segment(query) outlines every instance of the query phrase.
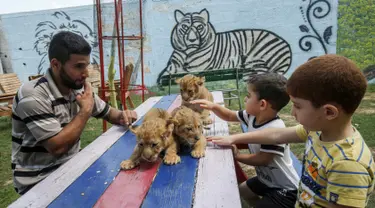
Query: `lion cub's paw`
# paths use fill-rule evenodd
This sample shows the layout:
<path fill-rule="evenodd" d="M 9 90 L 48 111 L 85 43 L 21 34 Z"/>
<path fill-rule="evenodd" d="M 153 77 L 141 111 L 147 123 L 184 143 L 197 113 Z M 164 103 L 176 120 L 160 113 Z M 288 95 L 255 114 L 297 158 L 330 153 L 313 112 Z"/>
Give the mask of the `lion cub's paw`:
<path fill-rule="evenodd" d="M 200 158 L 205 156 L 205 150 L 195 149 L 191 152 L 191 156 L 195 158 Z"/>
<path fill-rule="evenodd" d="M 169 165 L 173 165 L 181 162 L 181 160 L 180 156 L 179 156 L 176 154 L 172 155 L 165 155 L 164 159 L 164 163 Z"/>
<path fill-rule="evenodd" d="M 133 169 L 137 164 L 135 163 L 131 160 L 126 160 L 122 161 L 120 165 L 121 167 L 121 169 L 126 170 Z"/>

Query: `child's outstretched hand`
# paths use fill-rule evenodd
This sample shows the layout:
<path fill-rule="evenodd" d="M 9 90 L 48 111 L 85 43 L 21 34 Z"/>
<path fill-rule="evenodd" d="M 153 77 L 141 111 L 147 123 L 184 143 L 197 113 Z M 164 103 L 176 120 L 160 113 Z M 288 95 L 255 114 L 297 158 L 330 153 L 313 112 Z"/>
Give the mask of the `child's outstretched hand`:
<path fill-rule="evenodd" d="M 215 105 L 214 103 L 204 99 L 200 99 L 196 100 L 190 101 L 191 104 L 198 104 L 201 108 L 209 110 L 214 110 L 212 109 L 216 106 Z"/>
<path fill-rule="evenodd" d="M 208 136 L 207 141 L 210 141 L 215 144 L 222 146 L 230 146 L 234 143 L 233 142 L 230 136 L 211 136 L 213 137 L 209 137 Z"/>

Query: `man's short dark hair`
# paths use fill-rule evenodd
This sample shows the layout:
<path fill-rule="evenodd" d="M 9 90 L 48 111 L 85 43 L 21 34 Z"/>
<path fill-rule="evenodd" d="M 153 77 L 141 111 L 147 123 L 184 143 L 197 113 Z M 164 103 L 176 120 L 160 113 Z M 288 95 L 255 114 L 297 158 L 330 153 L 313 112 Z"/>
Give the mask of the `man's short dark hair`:
<path fill-rule="evenodd" d="M 91 51 L 91 47 L 88 43 L 83 37 L 72 32 L 66 31 L 61 31 L 53 36 L 51 41 L 49 47 L 48 53 L 50 62 L 53 58 L 54 58 L 61 62 L 63 64 L 64 64 L 70 59 L 70 55 L 72 54 L 85 55 L 90 55 Z"/>
<path fill-rule="evenodd" d="M 277 73 L 265 73 L 261 74 L 253 75 L 246 80 L 248 84 L 257 95 L 259 100 L 263 99 L 270 103 L 273 110 L 279 111 L 288 104 L 290 99 L 288 94 L 286 90 L 286 84 L 287 80 L 284 76 Z"/>

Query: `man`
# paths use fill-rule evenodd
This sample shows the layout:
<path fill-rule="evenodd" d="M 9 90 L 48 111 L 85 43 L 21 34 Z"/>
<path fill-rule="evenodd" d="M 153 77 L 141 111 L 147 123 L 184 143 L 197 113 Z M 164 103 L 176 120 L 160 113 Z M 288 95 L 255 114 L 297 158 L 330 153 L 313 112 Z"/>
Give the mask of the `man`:
<path fill-rule="evenodd" d="M 39 79 L 28 82 L 22 85 L 14 99 L 12 114 L 12 164 L 14 185 L 17 192 L 22 195 L 39 182 L 45 178 L 61 165 L 66 162 L 80 151 L 80 136 L 88 120 L 91 116 L 104 119 L 111 123 L 127 126 L 137 119 L 135 111 L 120 111 L 111 107 L 93 93 L 92 88 L 85 80 L 88 76 L 88 68 L 90 60 L 91 47 L 82 37 L 71 32 L 60 32 L 53 37 L 50 43 L 49 52 L 50 67 L 44 76 Z"/>

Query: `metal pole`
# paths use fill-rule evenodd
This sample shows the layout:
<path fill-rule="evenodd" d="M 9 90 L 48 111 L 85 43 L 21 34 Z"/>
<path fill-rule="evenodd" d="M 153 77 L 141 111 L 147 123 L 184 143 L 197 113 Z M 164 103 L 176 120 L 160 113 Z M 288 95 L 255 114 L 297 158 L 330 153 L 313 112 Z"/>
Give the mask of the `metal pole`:
<path fill-rule="evenodd" d="M 143 51 L 143 32 L 142 15 L 142 0 L 139 0 L 140 17 L 140 38 L 141 36 L 140 42 L 141 40 L 140 45 L 141 49 L 140 53 L 141 57 L 141 66 L 142 82 L 142 102 L 144 102 L 144 92 L 145 88 L 144 81 L 144 68 Z"/>
<path fill-rule="evenodd" d="M 105 89 L 104 74 L 104 63 L 103 46 L 102 35 L 103 37 L 102 30 L 101 8 L 101 4 L 100 0 L 96 0 L 97 18 L 98 36 L 99 51 L 100 59 L 100 66 L 101 80 L 101 84 L 100 89 L 101 87 L 101 93 L 100 95 L 102 99 L 105 99 L 105 94 L 104 87 Z M 104 119 L 103 121 L 103 131 L 104 133 L 107 129 L 106 121 Z"/>

